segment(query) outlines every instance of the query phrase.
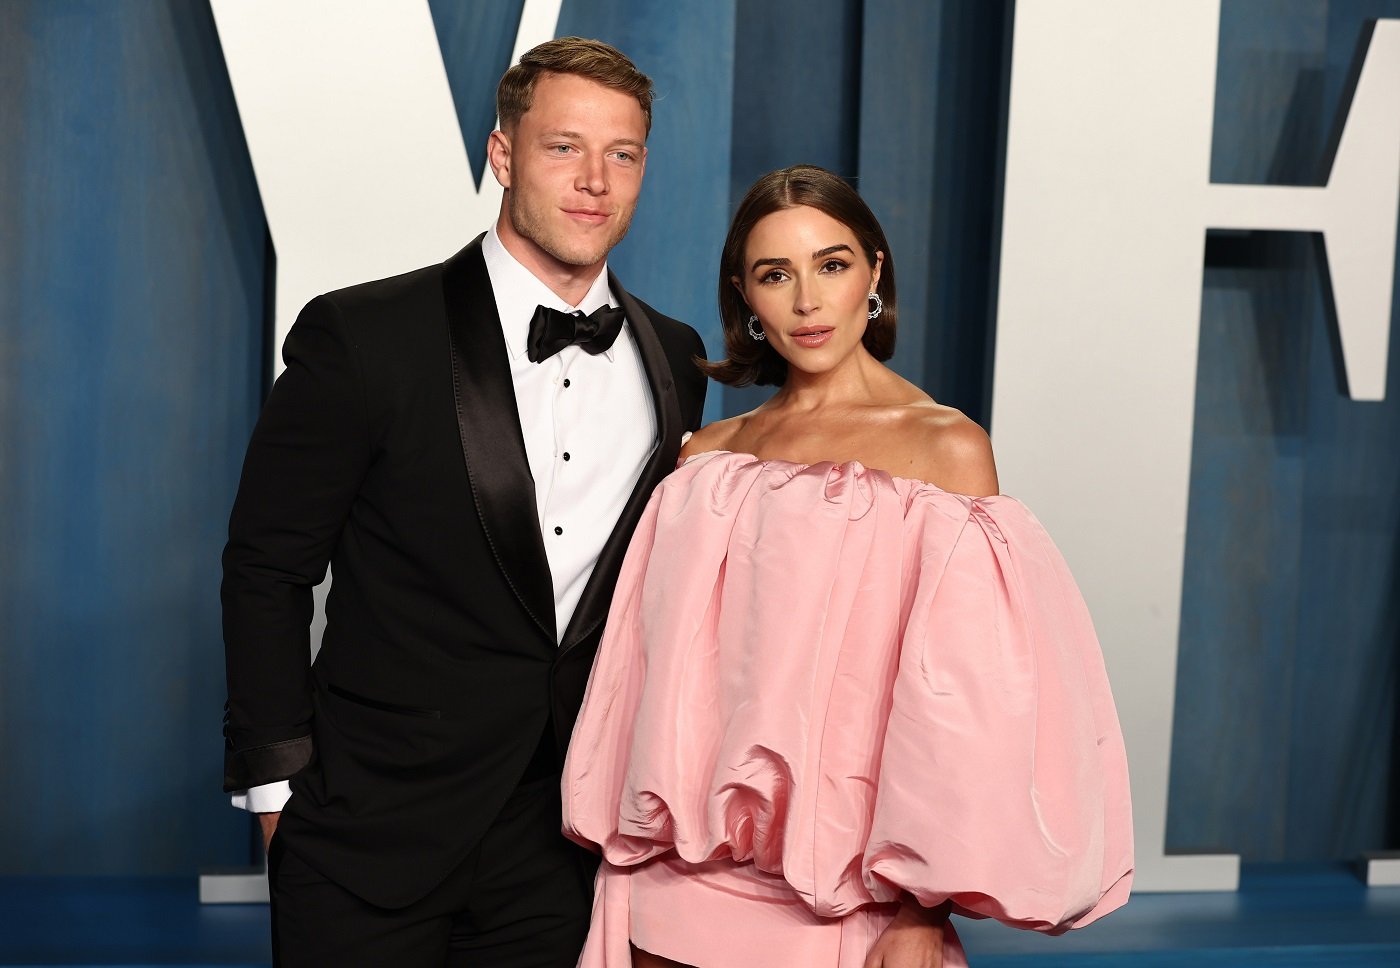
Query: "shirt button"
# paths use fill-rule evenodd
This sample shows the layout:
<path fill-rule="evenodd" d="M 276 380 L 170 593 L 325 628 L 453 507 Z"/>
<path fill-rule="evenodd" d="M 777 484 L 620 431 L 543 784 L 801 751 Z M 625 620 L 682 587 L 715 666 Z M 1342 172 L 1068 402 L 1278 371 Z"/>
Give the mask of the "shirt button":
<path fill-rule="evenodd" d="M 554 529 L 554 533 L 557 535 L 562 535 L 563 531 L 562 527 L 556 526 Z"/>
<path fill-rule="evenodd" d="M 563 386 L 566 388 L 570 387 L 571 383 L 571 380 L 567 378 L 563 380 Z"/>
<path fill-rule="evenodd" d="M 572 458 L 569 452 L 564 452 L 562 456 L 564 461 L 568 461 Z"/>

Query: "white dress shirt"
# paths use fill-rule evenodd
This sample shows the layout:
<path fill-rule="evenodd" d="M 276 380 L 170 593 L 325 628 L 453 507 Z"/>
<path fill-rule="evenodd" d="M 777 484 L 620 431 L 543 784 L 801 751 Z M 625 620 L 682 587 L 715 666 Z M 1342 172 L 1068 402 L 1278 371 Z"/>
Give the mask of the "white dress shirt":
<path fill-rule="evenodd" d="M 562 639 L 597 560 L 658 441 L 655 409 L 630 320 L 609 350 L 594 356 L 574 345 L 537 364 L 527 357 L 528 326 L 537 306 L 588 313 L 600 307 L 620 305 L 608 286 L 606 266 L 577 305 L 568 305 L 507 251 L 493 226 L 482 241 L 482 249 L 504 335 L 528 464 L 534 481 L 537 512 L 553 584 L 557 640 Z M 232 794 L 235 807 L 261 813 L 280 811 L 291 794 L 286 780 Z"/>
<path fill-rule="evenodd" d="M 527 357 L 528 326 L 537 306 L 588 313 L 602 306 L 618 306 L 603 269 L 578 305 L 569 306 L 514 258 L 500 242 L 493 225 L 482 246 L 504 334 L 529 467 L 535 483 L 537 512 L 554 586 L 557 637 L 561 640 L 599 555 L 656 444 L 658 427 L 650 392 L 630 322 L 624 326 L 611 349 L 594 356 L 574 345 L 538 364 Z"/>

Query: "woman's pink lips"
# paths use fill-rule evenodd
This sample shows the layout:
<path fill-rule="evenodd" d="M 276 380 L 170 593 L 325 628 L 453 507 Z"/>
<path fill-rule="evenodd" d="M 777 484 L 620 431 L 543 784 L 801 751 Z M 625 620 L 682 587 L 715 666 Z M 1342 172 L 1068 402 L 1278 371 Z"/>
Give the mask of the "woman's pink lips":
<path fill-rule="evenodd" d="M 810 348 L 816 348 L 825 344 L 834 333 L 834 329 L 824 329 L 819 331 L 803 332 L 799 336 L 796 332 L 790 337 L 799 345 Z"/>

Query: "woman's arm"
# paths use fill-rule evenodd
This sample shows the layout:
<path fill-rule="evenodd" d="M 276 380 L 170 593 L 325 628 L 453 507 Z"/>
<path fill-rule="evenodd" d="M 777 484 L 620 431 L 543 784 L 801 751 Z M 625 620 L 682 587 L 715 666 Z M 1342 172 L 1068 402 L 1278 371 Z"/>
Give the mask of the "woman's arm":
<path fill-rule="evenodd" d="M 907 892 L 902 899 L 900 911 L 882 933 L 866 959 L 864 968 L 943 968 L 944 932 L 951 907 L 947 902 L 935 908 L 924 908 Z"/>

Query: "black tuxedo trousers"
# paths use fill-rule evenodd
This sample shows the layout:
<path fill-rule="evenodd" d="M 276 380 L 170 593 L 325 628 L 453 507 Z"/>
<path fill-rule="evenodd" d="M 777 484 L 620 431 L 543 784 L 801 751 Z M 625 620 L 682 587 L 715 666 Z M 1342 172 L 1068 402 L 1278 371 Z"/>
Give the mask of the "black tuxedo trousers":
<path fill-rule="evenodd" d="M 683 431 L 699 426 L 706 383 L 692 361 L 705 351 L 693 329 L 653 311 L 610 280 L 641 351 L 660 437 L 561 639 L 556 634 L 552 590 L 501 328 L 478 240 L 446 263 L 318 297 L 304 309 L 284 344 L 285 371 L 272 389 L 249 446 L 224 556 L 223 606 L 228 680 L 225 787 L 237 789 L 291 777 L 293 792 L 277 831 L 285 849 L 345 890 L 380 908 L 402 908 L 421 900 L 468 857 L 534 764 L 542 741 L 558 763 L 572 729 L 629 536 L 653 487 L 674 467 Z M 333 575 L 322 647 L 313 666 L 308 660 L 312 591 L 330 566 Z M 597 414 L 603 423 L 646 419 L 644 414 Z"/>

